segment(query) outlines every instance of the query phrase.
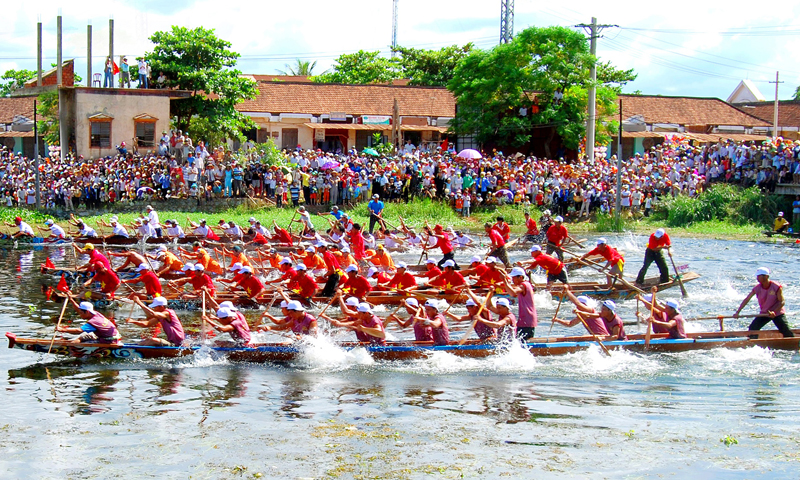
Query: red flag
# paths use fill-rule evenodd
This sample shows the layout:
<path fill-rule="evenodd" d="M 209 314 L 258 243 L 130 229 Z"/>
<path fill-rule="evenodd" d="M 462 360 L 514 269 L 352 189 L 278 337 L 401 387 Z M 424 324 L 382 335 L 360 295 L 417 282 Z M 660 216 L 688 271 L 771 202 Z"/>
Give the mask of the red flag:
<path fill-rule="evenodd" d="M 62 274 L 60 279 L 56 288 L 58 290 L 66 293 L 69 292 L 69 288 L 65 279 L 65 276 Z"/>
<path fill-rule="evenodd" d="M 220 238 L 213 230 L 209 230 L 207 236 L 207 238 L 213 241 L 218 241 L 221 239 Z"/>
<path fill-rule="evenodd" d="M 55 266 L 49 257 L 46 259 L 45 266 L 47 268 L 54 269 L 55 267 Z"/>
<path fill-rule="evenodd" d="M 113 63 L 113 74 L 115 75 L 119 73 L 120 71 L 119 67 L 118 66 L 115 62 L 111 62 Z"/>
<path fill-rule="evenodd" d="M 49 286 L 45 292 L 47 302 L 51 300 L 51 296 L 53 292 L 53 288 Z"/>

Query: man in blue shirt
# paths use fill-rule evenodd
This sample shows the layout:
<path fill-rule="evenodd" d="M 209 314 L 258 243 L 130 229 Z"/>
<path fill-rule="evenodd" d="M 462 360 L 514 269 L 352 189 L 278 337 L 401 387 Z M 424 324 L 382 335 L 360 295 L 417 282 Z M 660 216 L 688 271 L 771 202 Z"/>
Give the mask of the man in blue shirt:
<path fill-rule="evenodd" d="M 244 197 L 243 182 L 243 178 L 244 172 L 240 165 L 237 162 L 232 169 L 232 197 Z"/>
<path fill-rule="evenodd" d="M 381 214 L 384 208 L 384 203 L 381 201 L 379 201 L 379 195 L 375 194 L 372 198 L 368 205 L 368 209 L 370 212 L 370 224 L 369 231 L 372 235 L 376 222 L 380 222 L 383 227 L 386 228 L 381 218 Z"/>

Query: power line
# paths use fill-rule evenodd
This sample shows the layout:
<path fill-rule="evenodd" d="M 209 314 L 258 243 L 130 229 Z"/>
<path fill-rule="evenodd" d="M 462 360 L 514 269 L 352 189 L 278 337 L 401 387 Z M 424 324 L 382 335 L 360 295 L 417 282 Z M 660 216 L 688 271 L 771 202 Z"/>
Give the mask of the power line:
<path fill-rule="evenodd" d="M 646 28 L 620 27 L 626 30 L 637 31 L 643 31 L 656 33 L 675 34 L 711 34 L 727 36 L 771 36 L 800 35 L 800 28 L 787 26 L 772 26 L 742 27 L 721 31 L 682 29 L 662 29 Z M 793 28 L 784 30 L 781 28 Z"/>

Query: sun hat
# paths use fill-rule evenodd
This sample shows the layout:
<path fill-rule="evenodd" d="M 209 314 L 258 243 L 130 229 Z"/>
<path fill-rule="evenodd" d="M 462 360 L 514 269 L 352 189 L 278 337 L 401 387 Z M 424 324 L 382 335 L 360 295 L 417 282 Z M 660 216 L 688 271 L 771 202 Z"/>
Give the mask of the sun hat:
<path fill-rule="evenodd" d="M 670 300 L 666 302 L 666 306 L 667 306 L 674 309 L 675 311 L 680 313 L 679 309 L 679 305 L 676 301 Z"/>
<path fill-rule="evenodd" d="M 506 298 L 500 298 L 495 301 L 495 306 L 502 306 L 508 308 L 510 308 L 510 303 L 508 299 Z"/>
<path fill-rule="evenodd" d="M 234 311 L 238 310 L 233 304 L 231 301 L 224 301 L 219 304 L 220 308 L 224 308 L 230 310 L 230 311 Z"/>
<path fill-rule="evenodd" d="M 197 271 L 204 271 L 205 269 L 203 265 L 198 263 L 194 265 L 194 270 Z"/>
<path fill-rule="evenodd" d="M 166 307 L 168 303 L 166 298 L 160 296 L 155 298 L 154 298 L 150 306 L 151 307 L 155 308 L 160 307 Z"/>
<path fill-rule="evenodd" d="M 471 263 L 481 262 L 482 260 L 483 259 L 479 256 L 477 255 L 473 255 L 475 256 L 471 257 L 470 262 Z"/>
<path fill-rule="evenodd" d="M 229 309 L 223 308 L 221 308 L 217 310 L 216 315 L 218 318 L 226 318 L 233 315 L 232 314 Z"/>
<path fill-rule="evenodd" d="M 378 272 L 378 269 L 374 267 L 370 267 L 368 271 L 366 276 L 367 278 L 371 278 L 374 274 Z"/>
<path fill-rule="evenodd" d="M 238 271 L 242 274 L 249 273 L 253 273 L 252 267 L 244 266 Z"/>
<path fill-rule="evenodd" d="M 283 258 L 279 263 L 280 265 L 284 265 L 284 264 L 288 265 L 292 265 L 292 263 L 291 259 L 287 258 Z"/>
<path fill-rule="evenodd" d="M 368 303 L 360 303 L 358 306 L 357 311 L 360 313 L 372 313 L 372 309 Z"/>
<path fill-rule="evenodd" d="M 518 267 L 513 267 L 510 273 L 510 276 L 513 277 L 520 276 L 525 277 L 526 275 L 525 271 L 522 268 Z"/>
<path fill-rule="evenodd" d="M 397 269 L 405 269 L 409 266 L 404 262 L 400 261 L 401 262 L 396 263 L 396 265 L 395 265 Z"/>
<path fill-rule="evenodd" d="M 587 305 L 589 301 L 590 300 L 588 296 L 582 295 L 577 297 L 577 300 L 584 305 Z"/>
<path fill-rule="evenodd" d="M 443 263 L 443 267 L 446 268 L 448 267 L 455 268 L 455 262 L 452 260 L 448 260 Z"/>
<path fill-rule="evenodd" d="M 241 270 L 243 267 L 243 265 L 239 262 L 235 262 L 230 268 L 231 271 L 234 272 Z"/>
<path fill-rule="evenodd" d="M 611 300 L 606 300 L 602 302 L 602 305 L 607 308 L 613 312 L 616 310 L 616 304 Z"/>
<path fill-rule="evenodd" d="M 285 307 L 289 310 L 298 311 L 305 311 L 305 309 L 302 304 L 298 301 L 293 300 L 293 301 L 288 302 L 287 307 Z"/>
<path fill-rule="evenodd" d="M 93 304 L 90 302 L 80 302 L 79 307 L 79 309 L 84 310 L 88 312 L 93 312 L 94 310 Z"/>
<path fill-rule="evenodd" d="M 656 238 L 661 238 L 665 234 L 665 230 L 662 228 L 660 228 L 656 230 L 654 234 Z"/>
<path fill-rule="evenodd" d="M 417 299 L 415 298 L 407 298 L 406 300 L 405 298 L 405 303 L 407 306 L 414 307 L 419 307 L 419 303 Z"/>
<path fill-rule="evenodd" d="M 345 300 L 345 305 L 350 306 L 357 307 L 360 303 L 358 298 L 354 297 L 350 297 Z"/>
<path fill-rule="evenodd" d="M 766 267 L 761 267 L 756 270 L 756 275 L 757 277 L 763 275 L 769 276 L 770 274 L 770 270 Z"/>
<path fill-rule="evenodd" d="M 354 265 L 349 265 L 345 270 L 345 272 L 358 272 L 358 267 Z"/>
<path fill-rule="evenodd" d="M 307 269 L 307 267 L 303 264 L 297 264 L 299 265 L 295 266 L 295 270 L 300 271 L 306 271 Z"/>
<path fill-rule="evenodd" d="M 424 306 L 426 307 L 430 307 L 435 309 L 438 311 L 440 307 L 439 304 L 438 300 L 434 299 L 429 299 L 425 302 Z"/>
<path fill-rule="evenodd" d="M 596 243 L 598 246 L 601 245 L 607 244 L 607 240 L 604 238 L 601 238 L 597 239 Z"/>
<path fill-rule="evenodd" d="M 541 252 L 542 250 L 540 246 L 539 245 L 535 245 L 531 247 L 530 251 L 531 253 L 536 252 Z"/>
<path fill-rule="evenodd" d="M 468 307 L 473 306 L 478 306 L 478 305 L 473 299 L 469 298 L 466 302 L 466 306 Z"/>

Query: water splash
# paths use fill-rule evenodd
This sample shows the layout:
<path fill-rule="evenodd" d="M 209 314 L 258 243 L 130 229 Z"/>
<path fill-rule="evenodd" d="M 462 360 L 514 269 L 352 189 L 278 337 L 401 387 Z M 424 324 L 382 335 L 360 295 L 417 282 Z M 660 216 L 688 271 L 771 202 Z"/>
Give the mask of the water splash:
<path fill-rule="evenodd" d="M 364 348 L 345 349 L 335 343 L 334 338 L 321 333 L 318 337 L 306 336 L 296 344 L 300 350 L 300 355 L 294 363 L 298 366 L 313 369 L 321 369 L 326 370 L 347 368 L 356 365 L 374 365 L 374 360 Z"/>

